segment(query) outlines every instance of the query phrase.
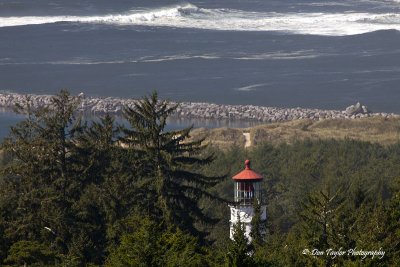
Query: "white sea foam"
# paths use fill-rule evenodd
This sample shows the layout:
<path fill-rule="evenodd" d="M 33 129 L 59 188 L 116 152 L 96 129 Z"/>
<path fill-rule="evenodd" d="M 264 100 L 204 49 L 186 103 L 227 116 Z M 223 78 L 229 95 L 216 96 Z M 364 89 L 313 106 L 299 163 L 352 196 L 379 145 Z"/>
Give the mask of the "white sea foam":
<path fill-rule="evenodd" d="M 158 57 L 142 57 L 134 59 L 125 58 L 122 60 L 111 60 L 105 61 L 86 58 L 74 58 L 66 60 L 54 61 L 50 61 L 28 62 L 24 61 L 20 62 L 8 62 L 9 58 L 0 59 L 0 66 L 7 65 L 94 65 L 115 64 L 138 63 L 148 63 L 170 61 L 185 60 L 196 59 L 211 60 L 215 59 L 219 59 L 221 57 L 214 55 L 205 54 L 203 55 L 173 55 Z M 233 59 L 239 59 L 238 57 Z"/>
<path fill-rule="evenodd" d="M 318 2 L 316 3 L 299 3 L 299 5 L 304 6 L 322 7 L 342 6 L 343 6 L 347 7 L 352 5 L 351 3 L 341 2 Z"/>
<path fill-rule="evenodd" d="M 316 58 L 320 56 L 326 55 L 328 54 L 322 54 L 314 52 L 316 51 L 310 50 L 299 50 L 301 51 L 285 52 L 281 52 L 281 51 L 269 53 L 256 54 L 248 55 L 241 57 L 233 57 L 233 59 L 244 60 L 266 60 L 270 59 L 274 60 L 278 59 L 282 60 L 303 59 L 312 58 Z"/>
<path fill-rule="evenodd" d="M 243 92 L 255 91 L 257 88 L 262 87 L 268 84 L 264 83 L 262 84 L 254 84 L 246 86 L 244 86 L 239 88 L 235 88 L 236 91 L 245 91 Z"/>
<path fill-rule="evenodd" d="M 346 12 L 348 13 L 286 13 L 264 12 L 251 12 L 239 10 L 225 9 L 209 9 L 199 8 L 191 4 L 173 6 L 143 11 L 131 11 L 121 14 L 111 14 L 99 16 L 48 16 L 4 17 L 0 18 L 0 27 L 18 26 L 40 24 L 63 22 L 88 23 L 102 24 L 123 25 L 162 26 L 168 27 L 185 28 L 194 28 L 214 30 L 239 31 L 276 31 L 300 34 L 331 35 L 335 36 L 359 34 L 373 31 L 389 29 L 400 30 L 400 15 L 396 13 L 386 13 L 382 14 L 376 13 Z"/>

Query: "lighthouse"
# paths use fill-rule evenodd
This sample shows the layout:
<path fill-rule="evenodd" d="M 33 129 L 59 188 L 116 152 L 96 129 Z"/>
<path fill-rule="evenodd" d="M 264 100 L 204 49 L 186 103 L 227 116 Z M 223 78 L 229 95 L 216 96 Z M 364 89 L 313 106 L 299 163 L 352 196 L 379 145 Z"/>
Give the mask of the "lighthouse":
<path fill-rule="evenodd" d="M 245 236 L 251 241 L 251 221 L 255 215 L 253 205 L 256 200 L 260 206 L 260 212 L 261 220 L 266 220 L 266 206 L 263 200 L 262 187 L 262 183 L 263 177 L 251 169 L 249 160 L 245 160 L 245 169 L 239 173 L 232 177 L 234 184 L 234 204 L 230 206 L 231 215 L 230 224 L 230 238 L 233 239 L 233 233 L 235 224 L 240 220 L 244 227 Z"/>

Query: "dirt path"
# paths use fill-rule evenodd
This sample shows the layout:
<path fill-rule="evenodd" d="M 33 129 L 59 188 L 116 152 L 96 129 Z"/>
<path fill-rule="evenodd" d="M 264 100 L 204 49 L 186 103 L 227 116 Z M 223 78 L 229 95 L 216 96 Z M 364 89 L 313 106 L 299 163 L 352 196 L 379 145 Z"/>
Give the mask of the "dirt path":
<path fill-rule="evenodd" d="M 251 146 L 251 144 L 250 133 L 245 133 L 244 131 L 243 135 L 245 136 L 245 143 L 244 147 L 247 148 Z"/>

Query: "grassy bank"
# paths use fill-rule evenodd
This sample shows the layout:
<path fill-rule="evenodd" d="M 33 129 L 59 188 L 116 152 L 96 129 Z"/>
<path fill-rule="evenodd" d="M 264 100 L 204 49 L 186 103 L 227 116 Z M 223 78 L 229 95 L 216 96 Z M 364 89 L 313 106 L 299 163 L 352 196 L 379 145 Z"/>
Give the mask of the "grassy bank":
<path fill-rule="evenodd" d="M 223 149 L 233 145 L 244 146 L 245 140 L 243 133 L 250 133 L 251 146 L 266 142 L 273 144 L 278 144 L 284 142 L 291 144 L 295 141 L 309 139 L 313 140 L 320 139 L 334 139 L 338 140 L 347 139 L 352 139 L 387 145 L 395 143 L 400 140 L 400 119 L 387 119 L 380 117 L 375 117 L 371 118 L 355 119 L 350 120 L 346 119 L 331 119 L 318 121 L 306 120 L 298 120 L 281 123 L 271 123 L 248 128 L 239 129 L 229 128 L 207 129 L 203 128 L 195 129 L 192 134 L 192 137 L 206 137 L 206 142 Z"/>

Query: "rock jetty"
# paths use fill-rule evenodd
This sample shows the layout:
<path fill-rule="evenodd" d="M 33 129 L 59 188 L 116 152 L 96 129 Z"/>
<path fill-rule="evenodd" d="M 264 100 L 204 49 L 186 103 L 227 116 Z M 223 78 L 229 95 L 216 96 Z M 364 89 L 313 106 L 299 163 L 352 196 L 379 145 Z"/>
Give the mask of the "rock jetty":
<path fill-rule="evenodd" d="M 359 103 L 351 106 L 342 111 L 338 110 L 328 110 L 300 108 L 285 108 L 269 107 L 249 105 L 227 105 L 207 103 L 202 103 L 182 102 L 177 109 L 175 115 L 179 117 L 188 118 L 222 119 L 239 120 L 250 120 L 266 122 L 278 122 L 302 119 L 320 120 L 325 119 L 340 119 L 338 118 L 351 119 L 379 116 L 387 118 L 400 117 L 400 115 L 392 113 L 373 113 L 365 106 Z M 124 107 L 133 107 L 138 100 L 109 97 L 104 98 L 94 97 L 87 97 L 82 93 L 77 96 L 80 101 L 79 110 L 88 113 L 101 115 L 107 113 L 118 115 L 122 114 Z M 28 95 L 13 93 L 0 93 L 0 107 L 7 108 L 13 108 L 16 104 L 20 104 L 24 103 L 28 96 L 33 107 L 37 107 L 50 106 L 52 95 Z M 170 104 L 177 104 L 173 102 Z"/>
<path fill-rule="evenodd" d="M 347 107 L 345 111 L 349 116 L 353 115 L 362 114 L 367 114 L 371 113 L 367 107 L 363 105 L 359 104 L 361 103 L 359 101 L 357 104 Z"/>

